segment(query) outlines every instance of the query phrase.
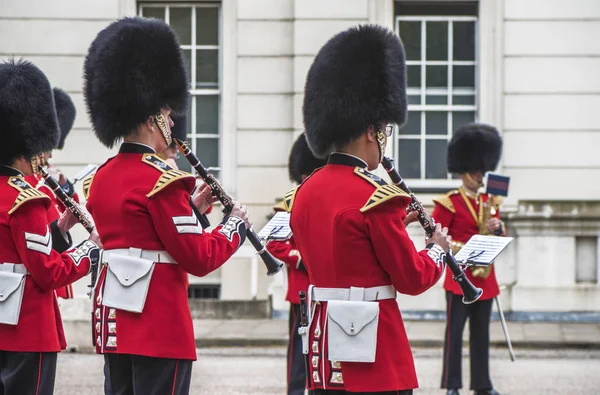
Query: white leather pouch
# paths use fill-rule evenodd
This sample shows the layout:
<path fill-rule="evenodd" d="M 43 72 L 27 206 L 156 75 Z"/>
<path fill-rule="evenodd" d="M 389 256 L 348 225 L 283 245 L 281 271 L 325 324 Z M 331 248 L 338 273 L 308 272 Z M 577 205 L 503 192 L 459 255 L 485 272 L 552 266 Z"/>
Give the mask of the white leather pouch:
<path fill-rule="evenodd" d="M 143 310 L 151 279 L 155 264 L 154 262 L 143 258 L 132 256 L 111 254 L 108 260 L 108 268 L 105 283 L 102 304 L 109 307 L 132 312 L 141 313 Z"/>
<path fill-rule="evenodd" d="M 328 359 L 332 361 L 349 362 L 374 362 L 376 353 L 379 306 L 379 302 L 349 301 L 343 301 L 329 300 L 327 304 Z"/>
<path fill-rule="evenodd" d="M 25 274 L 0 271 L 0 324 L 17 325 L 19 319 L 25 287 Z"/>

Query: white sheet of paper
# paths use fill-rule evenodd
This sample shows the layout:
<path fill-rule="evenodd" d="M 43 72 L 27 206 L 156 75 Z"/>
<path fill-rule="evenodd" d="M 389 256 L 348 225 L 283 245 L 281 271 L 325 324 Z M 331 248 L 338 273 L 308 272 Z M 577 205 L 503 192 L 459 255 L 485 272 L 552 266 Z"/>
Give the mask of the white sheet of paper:
<path fill-rule="evenodd" d="M 268 238 L 272 240 L 285 240 L 289 239 L 292 235 L 292 231 L 289 224 L 290 220 L 290 213 L 286 212 L 277 212 L 273 217 L 257 235 L 262 239 Z"/>
<path fill-rule="evenodd" d="M 484 265 L 491 264 L 513 239 L 512 237 L 489 236 L 481 235 L 474 235 L 466 244 L 455 256 L 455 257 L 458 262 L 469 262 Z"/>
<path fill-rule="evenodd" d="M 74 183 L 75 183 L 81 180 L 97 170 L 98 166 L 93 164 L 89 164 L 80 170 L 74 178 Z"/>

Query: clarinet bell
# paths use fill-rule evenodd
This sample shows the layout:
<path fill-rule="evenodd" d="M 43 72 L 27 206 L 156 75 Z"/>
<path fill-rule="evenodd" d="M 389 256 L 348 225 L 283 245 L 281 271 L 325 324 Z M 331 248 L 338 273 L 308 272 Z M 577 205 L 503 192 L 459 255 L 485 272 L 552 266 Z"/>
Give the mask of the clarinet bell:
<path fill-rule="evenodd" d="M 261 258 L 265 264 L 267 268 L 267 274 L 268 276 L 272 276 L 278 273 L 283 267 L 283 262 L 277 259 L 265 249 L 265 253 L 260 253 Z"/>
<path fill-rule="evenodd" d="M 474 286 L 466 277 L 463 278 L 468 281 L 460 281 L 464 279 L 457 279 L 463 293 L 463 297 L 462 302 L 465 304 L 471 304 L 475 302 L 480 299 L 483 294 L 483 290 L 480 288 Z"/>

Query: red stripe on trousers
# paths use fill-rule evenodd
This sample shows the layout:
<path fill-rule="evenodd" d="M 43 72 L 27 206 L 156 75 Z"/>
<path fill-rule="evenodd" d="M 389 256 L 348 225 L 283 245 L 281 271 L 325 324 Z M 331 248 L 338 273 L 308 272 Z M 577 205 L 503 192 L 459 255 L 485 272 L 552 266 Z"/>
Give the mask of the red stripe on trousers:
<path fill-rule="evenodd" d="M 38 377 L 36 391 L 36 395 L 40 394 L 39 393 L 39 390 L 41 378 L 42 362 L 42 358 L 43 354 L 40 352 L 39 366 L 38 369 Z"/>
<path fill-rule="evenodd" d="M 451 329 L 450 322 L 452 303 L 452 296 L 451 294 L 448 301 L 447 318 L 447 332 L 446 349 L 447 351 L 446 356 L 444 376 L 444 384 L 447 388 L 448 384 L 449 367 L 450 345 L 450 335 Z"/>
<path fill-rule="evenodd" d="M 174 381 L 172 389 L 172 395 L 176 394 L 175 393 L 176 387 L 176 379 L 178 368 L 178 359 L 176 362 L 176 366 L 174 374 Z"/>

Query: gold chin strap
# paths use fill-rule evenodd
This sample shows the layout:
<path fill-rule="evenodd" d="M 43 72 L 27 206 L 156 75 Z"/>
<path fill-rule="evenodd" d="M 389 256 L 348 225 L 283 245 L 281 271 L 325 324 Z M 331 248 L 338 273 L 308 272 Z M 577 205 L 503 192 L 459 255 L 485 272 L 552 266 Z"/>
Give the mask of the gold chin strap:
<path fill-rule="evenodd" d="M 168 128 L 166 120 L 163 114 L 159 113 L 154 116 L 154 118 L 155 122 L 159 128 L 168 146 L 172 143 L 172 140 L 171 133 Z"/>
<path fill-rule="evenodd" d="M 380 153 L 380 162 L 382 161 L 385 154 L 385 151 L 387 143 L 385 132 L 382 131 L 377 129 L 376 136 L 379 147 Z"/>
<path fill-rule="evenodd" d="M 35 155 L 30 158 L 30 162 L 32 170 L 33 173 L 37 175 L 38 173 L 39 175 L 39 168 L 42 164 L 43 161 L 40 155 Z"/>
<path fill-rule="evenodd" d="M 479 182 L 474 180 L 471 176 L 470 173 L 466 172 L 465 173 L 465 177 L 470 181 L 474 183 L 477 183 L 478 187 L 480 188 L 484 186 L 483 182 L 479 181 Z"/>

